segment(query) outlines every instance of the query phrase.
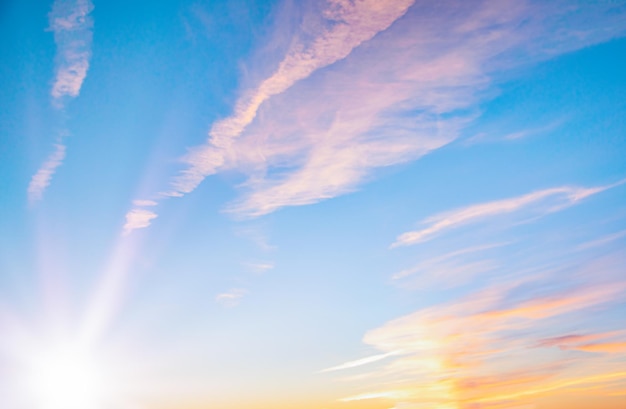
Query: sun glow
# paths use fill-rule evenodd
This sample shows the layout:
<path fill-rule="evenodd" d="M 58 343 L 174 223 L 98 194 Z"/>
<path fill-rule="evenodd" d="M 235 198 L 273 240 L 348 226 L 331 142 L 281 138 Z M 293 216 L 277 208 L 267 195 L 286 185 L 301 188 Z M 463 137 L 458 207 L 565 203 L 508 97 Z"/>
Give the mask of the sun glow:
<path fill-rule="evenodd" d="M 104 406 L 110 381 L 103 364 L 91 351 L 79 345 L 64 344 L 42 349 L 31 354 L 24 369 L 23 384 L 23 393 L 35 409 L 99 409 Z"/>

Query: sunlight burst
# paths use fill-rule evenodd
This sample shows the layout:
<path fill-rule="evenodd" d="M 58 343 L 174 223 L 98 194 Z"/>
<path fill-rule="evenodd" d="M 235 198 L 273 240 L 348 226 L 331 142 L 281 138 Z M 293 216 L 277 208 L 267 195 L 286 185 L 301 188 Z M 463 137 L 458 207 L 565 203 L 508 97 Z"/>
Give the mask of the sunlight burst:
<path fill-rule="evenodd" d="M 24 393 L 37 409 L 100 409 L 103 405 L 109 380 L 103 365 L 90 351 L 83 347 L 70 344 L 46 348 L 31 355 L 24 375 Z"/>

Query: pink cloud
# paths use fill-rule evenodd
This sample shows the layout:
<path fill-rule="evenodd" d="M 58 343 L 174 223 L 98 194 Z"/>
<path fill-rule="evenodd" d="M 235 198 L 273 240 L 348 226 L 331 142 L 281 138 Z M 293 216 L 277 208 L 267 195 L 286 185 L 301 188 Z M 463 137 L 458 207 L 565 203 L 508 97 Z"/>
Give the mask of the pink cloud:
<path fill-rule="evenodd" d="M 624 183 L 624 180 L 611 185 L 588 188 L 563 186 L 529 193 L 521 196 L 478 204 L 447 212 L 437 214 L 426 219 L 422 223 L 428 226 L 419 230 L 411 231 L 401 234 L 396 240 L 391 247 L 405 246 L 419 243 L 429 240 L 435 235 L 448 230 L 487 219 L 496 216 L 518 212 L 524 210 L 539 215 L 549 213 L 572 205 L 583 199 Z"/>
<path fill-rule="evenodd" d="M 307 15 L 306 21 L 314 21 L 311 27 L 304 27 L 273 73 L 255 87 L 243 92 L 231 116 L 213 124 L 207 144 L 192 149 L 184 160 L 185 168 L 174 180 L 169 196 L 181 196 L 193 190 L 208 175 L 233 169 L 249 176 L 242 186 L 243 195 L 228 207 L 228 211 L 244 216 L 260 216 L 284 207 L 311 204 L 353 191 L 372 178 L 376 169 L 413 161 L 457 139 L 463 130 L 479 113 L 475 106 L 495 95 L 492 76 L 499 71 L 536 61 L 620 35 L 625 27 L 617 23 L 609 30 L 598 30 L 567 8 L 518 1 L 417 3 L 410 1 L 328 1 L 320 15 Z M 554 36 L 554 26 L 568 20 L 567 27 Z M 598 11 L 596 20 L 610 18 Z"/>

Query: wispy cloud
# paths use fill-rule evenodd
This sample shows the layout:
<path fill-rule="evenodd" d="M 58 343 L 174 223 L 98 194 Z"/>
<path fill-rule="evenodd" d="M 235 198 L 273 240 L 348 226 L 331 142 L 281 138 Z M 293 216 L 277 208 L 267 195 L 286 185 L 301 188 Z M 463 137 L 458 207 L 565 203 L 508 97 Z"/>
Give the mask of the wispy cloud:
<path fill-rule="evenodd" d="M 379 354 L 367 357 L 352 361 L 325 369 L 319 372 L 323 373 L 326 372 L 330 372 L 348 369 L 354 368 L 380 361 L 390 357 L 398 354 L 400 352 L 388 352 L 390 353 Z"/>
<path fill-rule="evenodd" d="M 562 117 L 541 126 L 532 127 L 510 132 L 503 135 L 495 135 L 483 132 L 463 140 L 465 145 L 471 145 L 483 142 L 506 141 L 513 141 L 528 138 L 533 136 L 545 134 L 554 131 L 565 124 L 568 118 L 564 117 Z"/>
<path fill-rule="evenodd" d="M 607 235 L 598 239 L 586 242 L 578 246 L 578 250 L 585 250 L 589 249 L 603 246 L 609 244 L 625 237 L 626 237 L 626 230 Z"/>
<path fill-rule="evenodd" d="M 238 305 L 243 297 L 249 292 L 243 288 L 234 288 L 227 292 L 218 294 L 215 299 L 216 302 L 226 307 L 234 307 Z"/>
<path fill-rule="evenodd" d="M 36 174 L 32 177 L 27 190 L 29 201 L 31 204 L 41 199 L 45 190 L 49 185 L 52 178 L 57 169 L 62 163 L 66 154 L 66 146 L 62 144 L 56 144 L 54 152 L 51 154 L 39 169 Z"/>
<path fill-rule="evenodd" d="M 261 225 L 252 225 L 244 227 L 239 226 L 234 230 L 234 234 L 239 237 L 244 238 L 250 241 L 259 249 L 264 252 L 268 252 L 278 249 L 275 245 L 271 244 L 269 235 L 265 226 Z"/>
<path fill-rule="evenodd" d="M 145 209 L 136 208 L 129 211 L 126 215 L 126 222 L 123 228 L 124 234 L 128 235 L 134 230 L 148 227 L 153 219 L 157 218 L 158 216 L 155 212 Z"/>
<path fill-rule="evenodd" d="M 563 350 L 575 350 L 591 352 L 617 353 L 626 352 L 626 343 L 623 339 L 626 332 L 622 331 L 605 332 L 586 334 L 575 334 L 549 338 L 541 340 L 537 345 L 539 347 L 557 347 Z"/>
<path fill-rule="evenodd" d="M 505 135 L 503 138 L 505 140 L 516 140 L 526 138 L 534 135 L 541 134 L 552 131 L 563 125 L 565 121 L 564 119 L 559 119 L 546 125 L 534 128 L 526 129 L 522 131 L 513 132 Z"/>
<path fill-rule="evenodd" d="M 173 181 L 172 188 L 166 195 L 179 196 L 194 190 L 205 177 L 223 170 L 234 169 L 249 175 L 242 187 L 244 195 L 227 209 L 239 215 L 259 216 L 283 207 L 310 204 L 352 191 L 371 177 L 374 169 L 412 161 L 455 140 L 467 124 L 479 115 L 478 104 L 494 96 L 493 77 L 503 70 L 543 59 L 621 35 L 626 27 L 609 4 L 566 7 L 558 2 L 553 4 L 511 1 L 497 2 L 462 2 L 452 0 L 438 3 L 403 1 L 328 1 L 311 8 L 303 26 L 276 70 L 256 87 L 242 93 L 232 115 L 212 125 L 207 144 L 191 149 L 185 160 L 186 167 Z"/>
<path fill-rule="evenodd" d="M 78 96 L 89 67 L 89 61 L 91 54 L 92 33 L 93 21 L 89 14 L 93 10 L 93 5 L 90 0 L 56 0 L 53 4 L 49 16 L 49 29 L 53 31 L 57 50 L 55 58 L 55 78 L 51 89 L 52 105 L 58 109 L 63 109 L 68 101 Z M 32 203 L 41 199 L 46 188 L 51 182 L 52 177 L 58 167 L 62 165 L 66 150 L 64 139 L 68 132 L 63 130 L 57 138 L 56 148 L 32 178 L 28 188 L 28 194 L 29 202 Z"/>
<path fill-rule="evenodd" d="M 247 268 L 250 271 L 257 274 L 261 274 L 266 272 L 275 268 L 275 264 L 271 262 L 246 262 L 248 263 L 243 263 L 243 266 Z"/>
<path fill-rule="evenodd" d="M 535 215 L 540 215 L 556 211 L 575 204 L 585 198 L 624 183 L 626 181 L 621 181 L 615 184 L 590 188 L 566 186 L 542 190 L 512 198 L 483 203 L 435 215 L 426 219 L 421 223 L 428 226 L 419 230 L 411 231 L 401 234 L 391 246 L 392 248 L 420 243 L 431 239 L 436 235 L 445 231 L 500 215 L 518 212 L 523 210 L 528 211 Z"/>
<path fill-rule="evenodd" d="M 626 342 L 606 342 L 602 343 L 595 343 L 578 345 L 571 348 L 581 351 L 591 352 L 598 353 L 626 353 Z"/>
<path fill-rule="evenodd" d="M 158 203 L 156 201 L 152 200 L 134 200 L 133 203 L 133 205 L 140 207 L 145 207 L 156 206 Z"/>
<path fill-rule="evenodd" d="M 483 245 L 471 246 L 426 259 L 409 268 L 400 271 L 392 275 L 392 280 L 405 288 L 420 289 L 436 287 L 441 288 L 450 288 L 466 284 L 478 276 L 498 269 L 499 263 L 487 256 L 490 251 L 500 248 L 510 243 L 494 243 Z"/>
<path fill-rule="evenodd" d="M 173 183 L 174 190 L 169 194 L 175 196 L 193 191 L 205 177 L 216 172 L 219 167 L 223 166 L 234 142 L 255 118 L 261 105 L 273 96 L 283 93 L 297 82 L 308 77 L 314 72 L 348 56 L 355 47 L 370 39 L 379 32 L 388 28 L 394 21 L 405 13 L 414 0 L 393 0 L 375 1 L 371 0 L 354 2 L 339 0 L 329 0 L 322 12 L 323 20 L 316 27 L 314 33 L 304 33 L 294 43 L 274 73 L 262 82 L 257 88 L 246 93 L 236 104 L 233 115 L 214 124 L 209 133 L 209 139 L 206 145 L 192 150 L 186 161 L 189 166 Z"/>

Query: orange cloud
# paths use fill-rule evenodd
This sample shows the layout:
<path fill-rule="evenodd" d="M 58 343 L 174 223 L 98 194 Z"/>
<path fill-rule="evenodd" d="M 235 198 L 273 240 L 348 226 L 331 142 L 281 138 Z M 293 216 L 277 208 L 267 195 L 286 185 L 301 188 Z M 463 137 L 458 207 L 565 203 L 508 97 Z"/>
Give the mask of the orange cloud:
<path fill-rule="evenodd" d="M 571 348 L 572 349 L 589 352 L 608 353 L 621 353 L 626 352 L 626 342 L 608 342 L 606 343 L 598 343 L 588 344 L 576 346 Z"/>
<path fill-rule="evenodd" d="M 555 317 L 595 308 L 620 298 L 626 288 L 626 283 L 596 284 L 591 283 L 546 294 L 539 294 L 514 302 L 511 295 L 533 283 L 532 279 L 524 279 L 514 283 L 502 284 L 486 288 L 460 301 L 445 305 L 437 305 L 394 320 L 365 334 L 364 342 L 386 353 L 386 363 L 358 382 L 372 382 L 372 390 L 348 399 L 361 400 L 382 396 L 408 407 L 424 408 L 469 409 L 481 408 L 504 409 L 532 404 L 538 397 L 558 394 L 575 387 L 589 394 L 626 381 L 626 375 L 615 362 L 598 356 L 578 357 L 564 356 L 562 352 L 535 347 L 559 346 L 563 350 L 571 349 L 618 354 L 626 352 L 626 342 L 596 342 L 620 335 L 621 331 L 565 335 L 537 341 L 531 338 L 535 332 L 551 330 Z"/>
<path fill-rule="evenodd" d="M 626 283 L 612 283 L 591 289 L 587 288 L 581 288 L 569 294 L 560 295 L 537 298 L 524 302 L 513 308 L 507 309 L 502 309 L 490 311 L 483 315 L 494 318 L 521 317 L 521 318 L 538 319 L 545 318 L 581 309 L 613 299 L 626 288 Z"/>

